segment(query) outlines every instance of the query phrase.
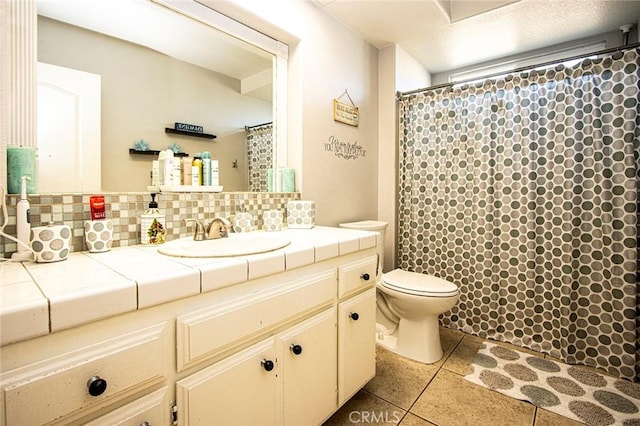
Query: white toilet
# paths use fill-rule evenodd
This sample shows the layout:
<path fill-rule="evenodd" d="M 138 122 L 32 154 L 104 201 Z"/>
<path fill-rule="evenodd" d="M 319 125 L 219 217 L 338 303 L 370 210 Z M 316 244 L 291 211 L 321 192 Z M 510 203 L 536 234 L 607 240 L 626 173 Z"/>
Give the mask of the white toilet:
<path fill-rule="evenodd" d="M 454 284 L 438 277 L 397 269 L 381 274 L 384 255 L 384 245 L 387 222 L 369 220 L 339 224 L 344 228 L 379 232 L 377 247 L 379 259 L 377 282 L 377 290 L 376 340 L 379 345 L 395 353 L 425 363 L 434 363 L 441 359 L 443 354 L 439 331 L 439 315 L 451 309 L 458 302 L 458 287 Z"/>

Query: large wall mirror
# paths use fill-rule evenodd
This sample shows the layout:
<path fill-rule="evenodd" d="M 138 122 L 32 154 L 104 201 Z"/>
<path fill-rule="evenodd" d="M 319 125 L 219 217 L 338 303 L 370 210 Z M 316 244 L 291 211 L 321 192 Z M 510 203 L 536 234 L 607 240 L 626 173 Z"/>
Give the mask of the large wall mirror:
<path fill-rule="evenodd" d="M 131 0 L 115 2 L 111 0 L 38 0 L 38 138 L 41 192 L 146 191 L 150 182 L 153 154 L 131 151 L 146 145 L 150 151 L 165 150 L 172 146 L 190 157 L 207 150 L 219 165 L 220 183 L 226 191 L 266 191 L 266 183 L 257 185 L 255 181 L 266 177 L 267 170 L 278 166 L 276 159 L 286 158 L 286 133 L 283 128 L 286 120 L 286 46 L 230 19 L 195 1 L 189 0 Z M 216 136 L 211 138 L 167 132 L 176 122 L 202 126 L 203 133 Z M 249 138 L 248 150 L 247 135 L 271 122 L 271 140 Z M 82 109 L 85 119 L 80 119 L 74 108 Z M 57 178 L 66 173 L 66 182 Z"/>

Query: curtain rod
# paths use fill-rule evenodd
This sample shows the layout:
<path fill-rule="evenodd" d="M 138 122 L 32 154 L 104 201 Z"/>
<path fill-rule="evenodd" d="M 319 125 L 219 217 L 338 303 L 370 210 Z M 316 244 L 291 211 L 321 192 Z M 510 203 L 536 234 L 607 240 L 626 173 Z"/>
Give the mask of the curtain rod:
<path fill-rule="evenodd" d="M 245 131 L 255 128 L 270 125 L 274 123 L 272 122 L 269 122 L 260 124 L 256 125 L 250 126 L 245 126 Z"/>
<path fill-rule="evenodd" d="M 640 43 L 635 43 L 606 49 L 594 52 L 577 55 L 557 60 L 549 61 L 537 64 L 520 67 L 507 72 L 498 72 L 479 77 L 475 77 L 453 82 L 441 84 L 419 89 L 403 92 L 398 91 L 396 94 L 396 99 L 401 99 L 402 97 L 417 93 L 449 87 L 460 84 L 468 83 L 474 81 L 500 76 L 507 74 L 515 74 L 524 71 L 544 66 L 552 65 L 567 61 L 579 59 L 595 55 L 602 55 L 635 48 L 640 47 Z"/>

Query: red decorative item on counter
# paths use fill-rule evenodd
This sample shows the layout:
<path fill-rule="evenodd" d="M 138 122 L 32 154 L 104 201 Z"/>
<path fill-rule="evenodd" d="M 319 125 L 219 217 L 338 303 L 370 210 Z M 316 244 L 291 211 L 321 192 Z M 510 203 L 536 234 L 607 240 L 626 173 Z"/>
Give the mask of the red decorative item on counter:
<path fill-rule="evenodd" d="M 96 196 L 90 196 L 90 206 L 91 220 L 101 220 L 106 219 L 105 204 L 104 197 L 105 196 L 101 195 Z"/>

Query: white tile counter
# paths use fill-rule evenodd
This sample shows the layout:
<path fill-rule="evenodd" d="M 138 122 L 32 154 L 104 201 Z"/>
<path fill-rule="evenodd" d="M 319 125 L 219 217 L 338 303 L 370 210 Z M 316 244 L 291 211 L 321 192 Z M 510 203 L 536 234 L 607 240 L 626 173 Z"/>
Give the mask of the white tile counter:
<path fill-rule="evenodd" d="M 295 229 L 279 231 L 290 239 L 290 244 L 281 249 L 254 255 L 220 258 L 186 258 L 166 256 L 157 252 L 157 247 L 147 246 L 120 247 L 104 253 L 73 252 L 66 261 L 51 263 L 23 263 L 5 262 L 0 268 L 0 346 L 106 318 L 192 296 L 308 265 L 360 250 L 375 247 L 378 233 L 338 228 L 316 227 L 312 229 Z"/>

